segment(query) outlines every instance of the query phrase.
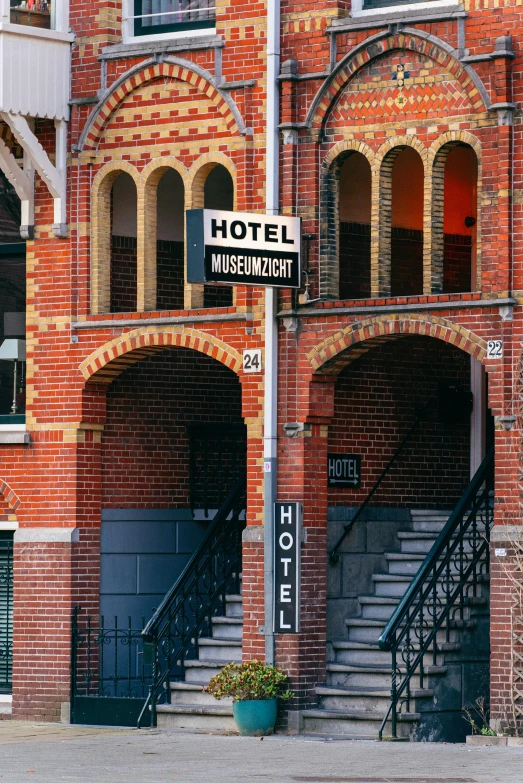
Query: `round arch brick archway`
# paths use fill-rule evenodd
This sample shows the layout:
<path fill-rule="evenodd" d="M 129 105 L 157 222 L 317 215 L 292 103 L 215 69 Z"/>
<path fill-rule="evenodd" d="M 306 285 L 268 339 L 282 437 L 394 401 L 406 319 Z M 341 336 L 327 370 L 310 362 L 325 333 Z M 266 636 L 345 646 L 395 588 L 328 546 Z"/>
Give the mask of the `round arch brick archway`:
<path fill-rule="evenodd" d="M 395 318 L 389 315 L 371 318 L 355 322 L 331 335 L 315 346 L 307 355 L 314 373 L 320 375 L 336 375 L 356 358 L 381 342 L 397 339 L 402 335 L 411 335 L 431 337 L 444 341 L 469 354 L 480 362 L 485 358 L 487 346 L 484 340 L 467 329 L 442 318 L 427 316 L 403 314 Z"/>
<path fill-rule="evenodd" d="M 11 511 L 15 514 L 21 504 L 21 500 L 10 486 L 5 481 L 0 478 L 0 498 L 3 499 Z"/>
<path fill-rule="evenodd" d="M 182 327 L 158 328 L 151 327 L 136 330 L 121 336 L 103 345 L 86 358 L 79 368 L 86 381 L 104 384 L 110 384 L 121 372 L 149 355 L 170 347 L 179 347 L 192 349 L 213 358 L 238 374 L 242 366 L 242 360 L 238 351 L 212 335 L 192 329 L 187 329 Z"/>

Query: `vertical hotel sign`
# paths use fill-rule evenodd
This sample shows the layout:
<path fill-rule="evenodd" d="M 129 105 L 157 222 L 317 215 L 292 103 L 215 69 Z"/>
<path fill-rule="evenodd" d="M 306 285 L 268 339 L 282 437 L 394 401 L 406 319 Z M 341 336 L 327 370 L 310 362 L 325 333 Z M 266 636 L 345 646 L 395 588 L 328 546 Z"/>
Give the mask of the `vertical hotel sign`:
<path fill-rule="evenodd" d="M 299 629 L 300 587 L 300 553 L 301 505 L 297 503 L 277 503 L 275 505 L 274 558 L 274 621 L 273 625 L 275 633 L 297 633 Z"/>

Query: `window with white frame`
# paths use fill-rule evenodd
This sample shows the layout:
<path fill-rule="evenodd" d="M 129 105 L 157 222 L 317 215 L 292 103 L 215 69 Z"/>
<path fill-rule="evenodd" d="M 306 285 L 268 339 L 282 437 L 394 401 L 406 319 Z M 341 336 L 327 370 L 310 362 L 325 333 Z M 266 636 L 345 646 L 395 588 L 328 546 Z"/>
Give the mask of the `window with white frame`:
<path fill-rule="evenodd" d="M 363 12 L 370 12 L 385 9 L 389 10 L 396 7 L 414 6 L 415 9 L 421 9 L 425 8 L 429 9 L 431 6 L 452 5 L 457 5 L 459 0 L 353 0 L 352 5 L 352 15 L 358 15 Z"/>
<path fill-rule="evenodd" d="M 209 28 L 215 28 L 215 0 L 133 0 L 128 0 L 129 5 L 133 12 L 130 17 L 130 36 L 145 36 L 158 35 Z"/>

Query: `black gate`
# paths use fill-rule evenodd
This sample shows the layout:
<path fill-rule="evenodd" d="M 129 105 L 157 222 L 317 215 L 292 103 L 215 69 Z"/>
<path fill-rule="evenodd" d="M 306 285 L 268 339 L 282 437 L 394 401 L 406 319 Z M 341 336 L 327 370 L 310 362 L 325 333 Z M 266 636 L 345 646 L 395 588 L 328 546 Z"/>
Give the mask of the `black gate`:
<path fill-rule="evenodd" d="M 151 685 L 151 667 L 143 664 L 142 629 L 132 628 L 131 617 L 125 625 L 120 625 L 117 616 L 108 624 L 102 616 L 99 623 L 95 623 L 92 618 L 81 614 L 81 607 L 77 606 L 73 612 L 72 623 L 71 674 L 71 723 L 119 726 L 136 726 L 139 715 L 143 707 Z"/>
<path fill-rule="evenodd" d="M 0 531 L 0 693 L 12 693 L 12 646 L 13 624 L 13 533 Z"/>

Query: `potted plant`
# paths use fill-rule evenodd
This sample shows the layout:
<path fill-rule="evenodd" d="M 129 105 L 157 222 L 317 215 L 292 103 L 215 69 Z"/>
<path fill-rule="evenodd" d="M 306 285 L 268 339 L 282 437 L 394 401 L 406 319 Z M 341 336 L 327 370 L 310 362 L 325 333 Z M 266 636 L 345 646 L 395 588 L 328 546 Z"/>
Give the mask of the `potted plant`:
<path fill-rule="evenodd" d="M 287 677 L 286 673 L 280 669 L 257 660 L 253 660 L 241 664 L 229 663 L 204 687 L 205 691 L 211 694 L 217 699 L 232 697 L 234 718 L 241 736 L 262 736 L 274 733 L 277 716 L 277 698 L 288 700 L 293 694 L 287 690 L 282 690 Z"/>

